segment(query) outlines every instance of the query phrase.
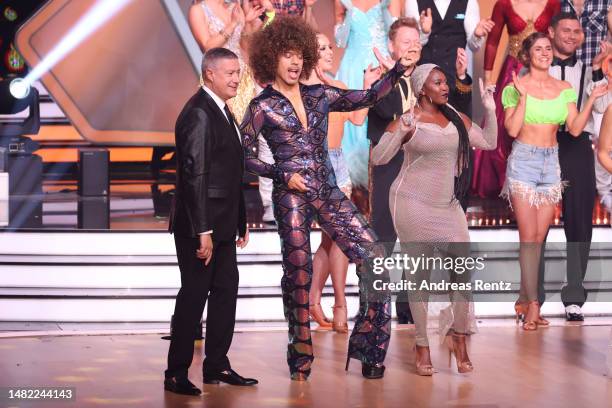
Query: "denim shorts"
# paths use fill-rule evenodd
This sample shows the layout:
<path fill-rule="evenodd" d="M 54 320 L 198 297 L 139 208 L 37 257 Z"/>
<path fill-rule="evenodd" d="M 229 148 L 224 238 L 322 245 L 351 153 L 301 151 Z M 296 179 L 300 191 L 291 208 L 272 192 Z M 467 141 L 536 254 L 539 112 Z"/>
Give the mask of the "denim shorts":
<path fill-rule="evenodd" d="M 537 208 L 541 205 L 556 204 L 560 202 L 565 183 L 562 181 L 558 155 L 558 146 L 550 147 L 540 147 L 527 144 L 514 140 L 512 150 L 507 162 L 506 177 L 501 196 L 507 198 L 509 202 L 512 197 L 517 195 L 529 201 L 530 205 Z"/>
<path fill-rule="evenodd" d="M 329 153 L 330 160 L 335 174 L 336 180 L 338 187 L 346 193 L 345 189 L 346 190 L 350 191 L 351 187 L 351 182 L 347 165 L 341 148 L 331 149 L 330 148 Z"/>

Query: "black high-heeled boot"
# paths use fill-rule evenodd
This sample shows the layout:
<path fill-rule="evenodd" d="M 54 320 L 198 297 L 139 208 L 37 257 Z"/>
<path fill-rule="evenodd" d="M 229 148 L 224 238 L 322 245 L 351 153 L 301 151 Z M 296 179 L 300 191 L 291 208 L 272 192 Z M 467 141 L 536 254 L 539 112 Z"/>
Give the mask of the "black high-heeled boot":
<path fill-rule="evenodd" d="M 369 379 L 379 379 L 384 377 L 385 366 L 381 364 L 380 365 L 376 364 L 370 364 L 362 362 L 362 374 L 364 378 Z M 350 362 L 350 355 L 349 355 L 346 362 L 345 371 L 348 371 Z"/>

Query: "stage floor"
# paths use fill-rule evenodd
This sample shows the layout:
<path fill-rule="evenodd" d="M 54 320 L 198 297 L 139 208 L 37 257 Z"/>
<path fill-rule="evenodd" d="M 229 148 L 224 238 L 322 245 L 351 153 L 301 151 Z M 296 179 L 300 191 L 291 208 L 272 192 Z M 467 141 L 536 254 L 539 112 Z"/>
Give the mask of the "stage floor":
<path fill-rule="evenodd" d="M 202 397 L 186 397 L 164 392 L 162 386 L 168 342 L 160 339 L 159 334 L 133 335 L 5 338 L 0 341 L 0 386 L 63 386 L 76 388 L 76 401 L 68 403 L 11 404 L 15 406 L 93 407 L 102 406 L 131 407 L 176 407 L 189 406 L 218 407 L 400 407 L 608 407 L 612 397 L 612 382 L 606 375 L 606 359 L 611 339 L 610 319 L 593 318 L 582 324 L 567 324 L 558 318 L 553 321 L 553 327 L 525 333 L 507 320 L 483 325 L 470 342 L 470 355 L 476 371 L 467 375 L 457 374 L 455 365 L 449 369 L 446 351 L 437 345 L 437 335 L 431 334 L 433 364 L 440 371 L 431 378 L 417 376 L 414 371 L 414 329 L 394 329 L 386 365 L 385 379 L 368 381 L 361 377 L 359 363 L 353 360 L 349 373 L 344 372 L 347 336 L 317 331 L 313 336 L 316 357 L 310 379 L 304 383 L 290 381 L 285 360 L 287 336 L 285 330 L 237 329 L 230 354 L 233 367 L 241 374 L 258 378 L 259 386 L 243 388 L 224 385 L 205 385 Z M 203 343 L 198 342 L 189 377 L 200 388 Z"/>

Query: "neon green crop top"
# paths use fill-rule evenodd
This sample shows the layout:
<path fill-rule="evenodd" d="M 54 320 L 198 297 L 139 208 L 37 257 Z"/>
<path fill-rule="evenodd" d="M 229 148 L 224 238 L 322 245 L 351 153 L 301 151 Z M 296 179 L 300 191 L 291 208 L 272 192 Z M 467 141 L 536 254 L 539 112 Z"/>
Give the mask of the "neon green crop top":
<path fill-rule="evenodd" d="M 524 122 L 528 124 L 554 124 L 563 125 L 568 115 L 568 109 L 567 104 L 577 102 L 577 94 L 573 88 L 567 88 L 562 91 L 556 99 L 540 99 L 527 95 L 525 115 Z M 517 106 L 520 98 L 520 94 L 511 84 L 504 88 L 502 95 L 502 102 L 504 109 L 506 109 Z"/>

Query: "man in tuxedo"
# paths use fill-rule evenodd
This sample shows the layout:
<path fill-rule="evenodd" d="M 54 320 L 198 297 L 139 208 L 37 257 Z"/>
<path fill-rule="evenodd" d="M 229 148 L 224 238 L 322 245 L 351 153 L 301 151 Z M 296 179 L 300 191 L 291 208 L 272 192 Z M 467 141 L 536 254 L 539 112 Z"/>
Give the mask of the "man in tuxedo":
<path fill-rule="evenodd" d="M 234 385 L 255 385 L 258 381 L 242 377 L 232 370 L 227 355 L 233 336 L 239 276 L 236 259 L 236 246 L 243 248 L 249 240 L 242 187 L 243 161 L 242 145 L 236 123 L 225 102 L 236 94 L 239 81 L 240 69 L 237 56 L 229 50 L 222 48 L 212 48 L 204 56 L 202 66 L 203 86 L 187 103 L 178 117 L 175 129 L 177 168 L 176 193 L 171 211 L 169 229 L 174 235 L 182 285 L 176 299 L 173 330 L 164 385 L 165 390 L 188 395 L 198 395 L 202 392 L 188 380 L 187 373 L 192 360 L 196 333 L 207 299 L 209 300 L 206 324 L 205 357 L 203 368 L 204 384 L 216 384 L 223 382 Z"/>
<path fill-rule="evenodd" d="M 403 151 L 400 150 L 390 162 L 384 165 L 370 167 L 370 222 L 381 242 L 385 244 L 387 256 L 392 253 L 397 239 L 389 206 L 389 192 L 393 181 L 397 178 L 403 163 Z M 409 68 L 392 91 L 383 98 L 369 110 L 367 134 L 373 149 L 380 140 L 388 125 L 416 104 L 416 99 L 411 90 L 409 78 L 414 68 Z M 390 27 L 388 47 L 392 58 L 397 60 L 399 56 L 407 49 L 419 43 L 419 26 L 415 18 L 403 17 L 395 21 Z M 461 49 L 457 51 L 456 70 L 457 78 L 448 78 L 448 82 L 456 83 L 451 92 L 449 103 L 460 111 L 465 113 L 469 111 L 471 104 L 471 87 L 472 81 L 467 72 L 468 63 L 466 51 Z M 402 292 L 398 296 L 396 302 L 396 311 L 399 324 L 413 323 L 406 292 Z M 389 62 L 384 65 L 393 65 Z"/>

